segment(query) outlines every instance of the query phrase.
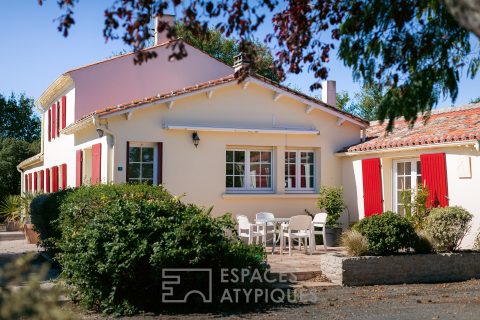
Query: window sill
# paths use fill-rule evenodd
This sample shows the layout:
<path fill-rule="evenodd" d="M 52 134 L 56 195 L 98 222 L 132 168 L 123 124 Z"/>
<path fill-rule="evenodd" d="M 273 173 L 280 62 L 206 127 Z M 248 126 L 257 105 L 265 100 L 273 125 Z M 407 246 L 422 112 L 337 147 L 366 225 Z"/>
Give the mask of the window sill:
<path fill-rule="evenodd" d="M 275 193 L 223 193 L 222 198 L 227 200 L 244 199 L 318 199 L 318 193 L 281 193 L 283 194 Z"/>

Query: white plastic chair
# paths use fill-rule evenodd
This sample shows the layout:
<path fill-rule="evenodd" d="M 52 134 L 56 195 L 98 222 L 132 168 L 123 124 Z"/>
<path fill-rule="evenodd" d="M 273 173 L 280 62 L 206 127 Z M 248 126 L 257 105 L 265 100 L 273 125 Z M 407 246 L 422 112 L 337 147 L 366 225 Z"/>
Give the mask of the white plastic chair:
<path fill-rule="evenodd" d="M 248 244 L 252 244 L 253 242 L 253 238 L 255 238 L 257 245 L 259 241 L 259 237 L 263 235 L 258 230 L 258 226 L 255 224 L 250 223 L 247 216 L 243 215 L 237 215 L 236 217 L 238 225 L 238 233 L 239 237 L 244 238 L 248 238 Z"/>
<path fill-rule="evenodd" d="M 299 249 L 301 249 L 301 241 L 303 238 L 304 242 L 305 251 L 307 254 L 307 242 L 309 245 L 310 253 L 312 253 L 312 245 L 313 241 L 311 241 L 312 231 L 312 218 L 307 215 L 298 215 L 290 218 L 288 225 L 285 225 L 281 230 L 281 241 L 280 254 L 283 254 L 283 250 L 285 245 L 285 238 L 288 238 L 289 242 L 289 255 L 292 255 L 291 251 L 292 243 L 292 239 L 298 239 L 299 243 Z"/>
<path fill-rule="evenodd" d="M 275 218 L 274 214 L 269 212 L 260 212 L 256 214 L 256 223 L 257 223 L 259 227 L 259 232 L 263 234 L 262 235 L 264 238 L 264 243 L 266 246 L 266 240 L 267 234 L 274 234 L 275 230 L 275 226 L 274 223 L 270 222 L 261 222 L 263 221 L 267 221 Z"/>
<path fill-rule="evenodd" d="M 312 222 L 313 228 L 312 227 L 313 235 L 313 246 L 314 250 L 316 249 L 315 236 L 315 235 L 319 235 L 321 234 L 323 238 L 323 244 L 325 252 L 327 251 L 326 240 L 325 228 L 327 220 L 327 213 L 316 213 L 314 217 Z M 315 230 L 315 228 L 321 228 L 321 230 Z"/>

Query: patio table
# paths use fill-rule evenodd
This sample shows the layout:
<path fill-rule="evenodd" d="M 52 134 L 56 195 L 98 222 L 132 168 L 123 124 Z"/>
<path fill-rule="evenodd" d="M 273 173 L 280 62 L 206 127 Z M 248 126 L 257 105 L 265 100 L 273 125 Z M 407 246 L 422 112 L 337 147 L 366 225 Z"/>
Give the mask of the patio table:
<path fill-rule="evenodd" d="M 268 223 L 272 223 L 274 227 L 273 232 L 272 254 L 274 254 L 275 246 L 278 241 L 280 237 L 277 238 L 276 234 L 277 226 L 280 224 L 284 223 L 288 223 L 290 220 L 290 218 L 273 218 L 269 219 L 255 219 L 255 223 L 261 225 L 263 225 L 265 232 L 265 234 L 263 238 L 263 243 L 266 249 L 266 235 L 267 225 Z"/>

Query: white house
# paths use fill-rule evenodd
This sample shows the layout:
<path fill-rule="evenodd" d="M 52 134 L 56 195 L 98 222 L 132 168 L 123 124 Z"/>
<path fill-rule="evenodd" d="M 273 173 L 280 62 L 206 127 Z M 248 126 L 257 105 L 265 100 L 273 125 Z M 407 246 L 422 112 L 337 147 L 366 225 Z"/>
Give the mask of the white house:
<path fill-rule="evenodd" d="M 475 199 L 475 190 L 480 190 L 479 136 L 480 104 L 434 113 L 425 127 L 420 121 L 412 131 L 400 120 L 393 134 L 384 136 L 384 126 L 366 121 L 336 108 L 335 82 L 324 82 L 322 102 L 259 76 L 251 75 L 241 82 L 235 77 L 235 69 L 187 44 L 188 57 L 180 61 L 168 62 L 168 41 L 148 49 L 157 53 L 158 57 L 141 66 L 133 65 L 131 53 L 65 72 L 49 86 L 36 103 L 42 111 L 42 153 L 22 162 L 18 167 L 22 172 L 22 190 L 32 192 L 53 192 L 62 188 L 99 183 L 146 182 L 163 185 L 174 195 L 185 195 L 186 201 L 214 208 L 213 213 L 219 215 L 228 212 L 253 216 L 258 211 L 269 211 L 284 217 L 316 211 L 317 192 L 321 185 L 343 185 L 348 209 L 342 218 L 344 225 L 368 215 L 388 210 L 403 212 L 396 196 L 402 189 L 415 189 L 416 183 L 425 182 L 431 190 L 438 204 L 462 205 L 475 215 L 475 232 L 480 220 L 480 201 Z"/>

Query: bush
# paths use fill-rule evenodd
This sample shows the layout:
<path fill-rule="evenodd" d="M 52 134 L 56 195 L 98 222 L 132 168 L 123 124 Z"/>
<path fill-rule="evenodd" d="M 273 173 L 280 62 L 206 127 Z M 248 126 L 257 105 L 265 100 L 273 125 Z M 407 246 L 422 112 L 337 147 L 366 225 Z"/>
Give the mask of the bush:
<path fill-rule="evenodd" d="M 468 231 L 469 230 L 470 222 L 474 216 L 466 210 L 457 206 L 452 207 L 438 208 L 432 209 L 432 210 L 426 220 L 425 229 L 426 234 L 428 235 L 437 251 L 447 251 L 449 252 L 457 250 L 462 240 Z"/>
<path fill-rule="evenodd" d="M 475 238 L 474 240 L 473 249 L 476 251 L 480 251 L 480 233 L 478 233 Z"/>
<path fill-rule="evenodd" d="M 376 255 L 383 255 L 395 253 L 402 249 L 407 249 L 415 246 L 417 240 L 417 236 L 411 223 L 405 218 L 393 212 L 386 212 L 381 215 L 375 215 L 362 219 L 354 228 L 367 238 L 369 251 Z"/>
<path fill-rule="evenodd" d="M 66 190 L 60 191 L 55 193 L 41 194 L 37 196 L 31 201 L 30 208 L 30 216 L 35 229 L 40 235 L 40 246 L 52 254 L 54 254 L 58 252 L 57 242 L 61 239 L 61 231 L 58 226 L 57 221 L 60 214 L 60 206 L 66 195 L 72 192 L 71 188 Z"/>
<path fill-rule="evenodd" d="M 348 255 L 353 256 L 361 256 L 367 254 L 368 250 L 368 242 L 366 238 L 359 232 L 355 230 L 347 230 L 342 234 L 341 239 L 341 246 L 346 248 Z"/>
<path fill-rule="evenodd" d="M 418 238 L 414 248 L 415 253 L 424 254 L 430 253 L 434 251 L 433 249 L 434 249 L 430 239 L 423 230 L 417 233 Z"/>
<path fill-rule="evenodd" d="M 84 187 L 67 194 L 61 206 L 59 224 L 62 234 L 59 246 L 62 252 L 59 259 L 63 269 L 62 275 L 68 285 L 72 287 L 72 297 L 88 307 L 107 313 L 120 315 L 130 314 L 143 310 L 159 311 L 162 307 L 161 302 L 162 282 L 161 276 L 163 268 L 213 268 L 213 276 L 221 268 L 256 268 L 261 270 L 265 269 L 263 248 L 259 246 L 248 246 L 235 237 L 226 236 L 226 231 L 235 234 L 235 225 L 229 215 L 213 219 L 206 210 L 193 205 L 185 204 L 169 194 L 161 187 L 142 185 L 104 185 L 102 186 Z M 201 274 L 192 274 L 187 278 L 182 278 L 182 287 L 194 287 L 202 282 Z M 214 305 L 219 299 L 215 294 L 222 294 L 221 285 L 214 277 Z"/>
<path fill-rule="evenodd" d="M 330 187 L 322 186 L 320 189 L 319 197 L 317 201 L 317 206 L 320 210 L 324 210 L 328 214 L 327 218 L 326 227 L 333 228 L 338 226 L 338 220 L 345 207 L 343 199 L 343 187 Z"/>

